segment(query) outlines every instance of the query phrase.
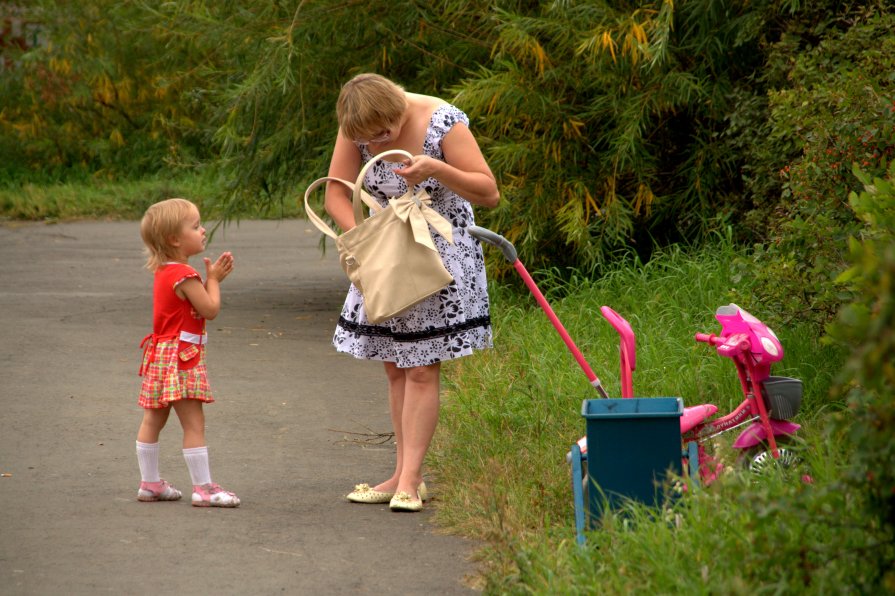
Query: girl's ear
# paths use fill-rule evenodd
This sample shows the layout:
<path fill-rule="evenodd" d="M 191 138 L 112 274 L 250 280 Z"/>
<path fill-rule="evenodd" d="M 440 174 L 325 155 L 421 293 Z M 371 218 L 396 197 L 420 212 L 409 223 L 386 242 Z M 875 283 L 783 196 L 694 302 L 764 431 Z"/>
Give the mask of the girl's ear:
<path fill-rule="evenodd" d="M 168 237 L 168 245 L 172 247 L 179 247 L 180 243 L 180 240 L 179 235 L 175 235 L 173 234 Z"/>

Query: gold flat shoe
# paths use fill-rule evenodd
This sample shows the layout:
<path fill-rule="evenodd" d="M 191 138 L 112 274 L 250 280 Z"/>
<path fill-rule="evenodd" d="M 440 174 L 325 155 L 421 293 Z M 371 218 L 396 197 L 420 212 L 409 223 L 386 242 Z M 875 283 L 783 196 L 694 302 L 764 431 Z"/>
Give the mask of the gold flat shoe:
<path fill-rule="evenodd" d="M 355 486 L 354 490 L 347 495 L 347 499 L 352 502 L 358 503 L 375 504 L 389 503 L 394 496 L 394 492 L 386 492 L 374 490 L 368 483 L 363 483 Z"/>
<path fill-rule="evenodd" d="M 401 491 L 395 494 L 390 501 L 389 506 L 392 511 L 401 512 L 418 512 L 422 510 L 423 506 L 422 498 L 418 498 L 414 499 L 409 493 Z M 420 497 L 418 492 L 418 497 Z"/>

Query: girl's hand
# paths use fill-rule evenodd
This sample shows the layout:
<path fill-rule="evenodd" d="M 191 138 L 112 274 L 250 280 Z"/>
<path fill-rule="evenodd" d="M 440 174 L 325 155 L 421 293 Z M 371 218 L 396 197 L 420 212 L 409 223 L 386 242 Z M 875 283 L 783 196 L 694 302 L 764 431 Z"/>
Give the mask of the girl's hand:
<path fill-rule="evenodd" d="M 228 251 L 221 254 L 213 264 L 207 256 L 203 259 L 205 264 L 206 272 L 206 279 L 214 279 L 219 282 L 223 281 L 233 270 L 234 264 L 234 260 L 231 253 Z"/>
<path fill-rule="evenodd" d="M 444 163 L 425 155 L 417 155 L 410 159 L 405 159 L 401 162 L 405 167 L 402 169 L 394 169 L 395 173 L 404 178 L 409 186 L 412 187 L 422 182 L 431 177 L 435 177 L 437 169 Z"/>

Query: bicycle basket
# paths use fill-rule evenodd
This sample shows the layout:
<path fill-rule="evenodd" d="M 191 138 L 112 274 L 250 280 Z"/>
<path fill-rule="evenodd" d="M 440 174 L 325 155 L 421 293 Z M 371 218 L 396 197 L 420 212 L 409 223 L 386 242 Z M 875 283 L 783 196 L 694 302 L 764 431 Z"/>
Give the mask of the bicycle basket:
<path fill-rule="evenodd" d="M 780 420 L 788 420 L 795 416 L 800 409 L 802 394 L 802 383 L 799 379 L 771 376 L 762 383 L 762 392 L 770 418 Z"/>

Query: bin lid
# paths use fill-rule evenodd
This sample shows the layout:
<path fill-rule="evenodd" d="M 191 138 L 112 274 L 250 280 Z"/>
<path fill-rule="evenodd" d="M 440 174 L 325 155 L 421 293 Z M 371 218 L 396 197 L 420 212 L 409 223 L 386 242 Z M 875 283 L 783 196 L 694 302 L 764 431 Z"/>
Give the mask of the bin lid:
<path fill-rule="evenodd" d="M 680 417 L 683 413 L 683 400 L 679 397 L 654 397 L 652 398 L 619 398 L 597 399 L 585 399 L 582 404 L 582 416 L 587 419 L 635 418 L 650 417 Z"/>

